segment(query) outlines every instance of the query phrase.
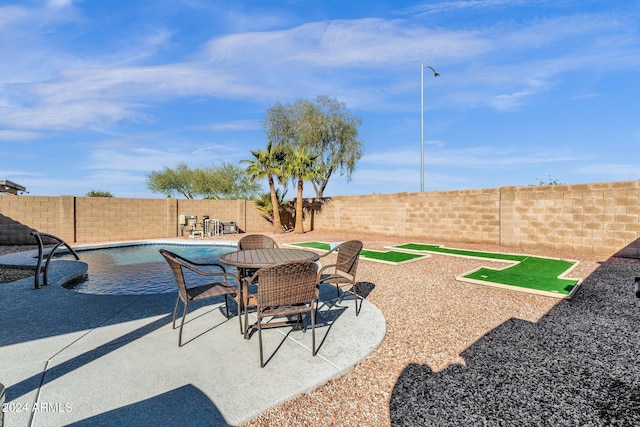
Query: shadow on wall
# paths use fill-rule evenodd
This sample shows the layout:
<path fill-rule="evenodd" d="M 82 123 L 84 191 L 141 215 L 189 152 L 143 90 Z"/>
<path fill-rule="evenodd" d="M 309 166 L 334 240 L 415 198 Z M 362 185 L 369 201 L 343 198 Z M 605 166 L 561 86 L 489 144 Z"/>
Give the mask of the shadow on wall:
<path fill-rule="evenodd" d="M 440 372 L 433 372 L 427 365 L 409 364 L 398 378 L 390 402 L 390 415 L 393 426 L 436 425 L 498 425 L 514 423 L 520 425 L 640 425 L 640 365 L 637 360 L 640 336 L 637 332 L 637 322 L 640 311 L 640 302 L 633 294 L 633 279 L 640 274 L 640 262 L 626 263 L 604 262 L 582 285 L 574 297 L 557 305 L 537 323 L 510 319 L 481 338 L 461 354 L 467 365 L 452 365 Z"/>
<path fill-rule="evenodd" d="M 10 218 L 4 215 L 0 214 L 0 244 L 13 245 L 36 245 L 37 243 L 35 239 L 30 233 L 36 230 Z"/>
<path fill-rule="evenodd" d="M 303 220 L 309 219 L 308 231 L 314 231 L 314 225 L 315 215 L 321 212 L 325 204 L 329 203 L 332 199 L 330 197 L 320 198 L 303 199 Z M 281 221 L 284 227 L 289 230 L 295 228 L 295 213 L 296 199 L 293 199 L 288 202 L 284 212 L 281 215 Z"/>
<path fill-rule="evenodd" d="M 637 239 L 613 255 L 614 257 L 627 258 L 636 259 L 640 259 L 640 239 Z"/>

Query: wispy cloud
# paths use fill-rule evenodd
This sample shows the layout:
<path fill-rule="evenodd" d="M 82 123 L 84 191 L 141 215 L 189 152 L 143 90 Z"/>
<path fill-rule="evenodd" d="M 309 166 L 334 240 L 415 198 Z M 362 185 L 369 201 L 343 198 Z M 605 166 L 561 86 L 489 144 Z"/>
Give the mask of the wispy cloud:
<path fill-rule="evenodd" d="M 524 6 L 530 6 L 534 4 L 548 4 L 552 5 L 560 3 L 566 3 L 566 1 L 556 0 L 557 1 L 541 0 L 455 0 L 453 1 L 439 1 L 422 4 L 406 9 L 407 13 L 411 13 L 418 16 L 423 15 L 439 14 L 449 12 L 476 11 L 482 9 L 491 9 Z"/>
<path fill-rule="evenodd" d="M 576 173 L 590 175 L 598 175 L 610 177 L 616 177 L 616 179 L 625 180 L 633 180 L 640 179 L 640 174 L 638 170 L 638 166 L 636 164 L 626 163 L 597 163 L 590 165 L 581 167 L 576 170 Z"/>
<path fill-rule="evenodd" d="M 506 62 L 501 52 L 507 50 L 513 58 L 513 52 L 544 49 L 568 37 L 574 37 L 576 42 L 603 31 L 600 43 L 606 43 L 607 31 L 616 22 L 588 16 L 540 20 L 514 28 L 493 28 L 461 30 L 430 29 L 397 20 L 370 18 L 307 23 L 284 30 L 250 32 L 214 37 L 201 48 L 196 47 L 187 61 L 154 65 L 135 65 L 171 41 L 171 30 L 157 28 L 139 37 L 130 49 L 118 54 L 103 54 L 88 65 L 86 57 L 73 58 L 68 51 L 55 55 L 37 54 L 38 58 L 58 57 L 63 59 L 45 61 L 48 78 L 42 81 L 40 71 L 18 86 L 7 84 L 0 94 L 3 108 L 0 123 L 6 126 L 25 129 L 90 127 L 110 123 L 154 120 L 146 112 L 154 101 L 181 97 L 208 96 L 219 98 L 272 100 L 297 98 L 301 94 L 338 93 L 353 105 L 366 105 L 386 109 L 412 85 L 392 80 L 386 82 L 385 90 L 372 91 L 367 85 L 355 84 L 358 80 L 374 79 L 377 72 L 394 73 L 427 57 L 459 70 L 448 75 L 447 90 L 439 99 L 463 103 L 475 99 L 472 103 L 491 106 L 502 111 L 518 108 L 530 98 L 546 90 L 559 73 L 592 66 L 604 56 L 608 59 L 623 60 L 623 52 L 615 56 L 615 48 L 605 52 L 584 46 L 572 53 L 550 51 L 535 60 L 524 59 L 519 63 Z M 493 7 L 523 4 L 518 1 L 461 1 L 436 3 L 432 8 L 462 8 Z M 328 81 L 325 74 L 336 69 L 346 69 L 353 73 Z M 14 22 L 26 13 L 23 8 L 9 9 Z M 460 70 L 460 64 L 475 64 L 474 70 Z M 25 69 L 36 59 L 21 62 Z"/>
<path fill-rule="evenodd" d="M 209 128 L 215 131 L 236 131 L 255 130 L 261 128 L 261 123 L 257 121 L 249 120 L 236 120 L 222 123 L 216 123 L 212 124 Z"/>
<path fill-rule="evenodd" d="M 278 64 L 287 66 L 294 64 L 310 67 L 360 67 L 369 68 L 416 61 L 425 56 L 434 56 L 465 57 L 471 54 L 478 54 L 487 49 L 487 43 L 475 32 L 432 30 L 416 26 L 407 26 L 404 22 L 370 18 L 361 19 L 308 23 L 286 30 L 236 34 L 214 39 L 208 43 L 203 53 L 205 57 L 214 60 L 224 60 L 230 62 L 245 61 L 249 58 L 258 63 L 268 63 L 270 58 L 278 58 Z"/>
<path fill-rule="evenodd" d="M 160 150 L 144 148 L 125 149 L 121 148 L 103 148 L 90 151 L 89 156 L 91 161 L 87 163 L 86 168 L 107 171 L 109 170 L 144 171 L 161 170 L 164 166 L 173 167 L 180 162 L 191 163 L 192 159 L 191 153 L 183 151 L 179 149 L 166 149 Z"/>
<path fill-rule="evenodd" d="M 72 5 L 73 4 L 73 0 L 47 0 L 47 6 L 54 8 L 59 8 L 68 7 Z"/>
<path fill-rule="evenodd" d="M 30 11 L 26 7 L 11 5 L 5 6 L 0 6 L 0 30 L 6 31 L 10 25 L 26 21 L 31 15 Z"/>
<path fill-rule="evenodd" d="M 487 147 L 483 148 L 475 148 L 459 150 L 434 151 L 427 154 L 425 161 L 429 164 L 443 166 L 453 166 L 457 165 L 467 168 L 471 168 L 488 169 L 494 167 L 510 167 L 515 168 L 522 166 L 550 164 L 564 162 L 574 162 L 578 160 L 584 159 L 584 155 L 558 149 L 554 150 L 546 148 L 539 150 L 534 149 L 530 150 L 513 148 L 509 149 L 497 147 Z"/>
<path fill-rule="evenodd" d="M 40 138 L 42 137 L 42 134 L 35 132 L 24 131 L 6 130 L 0 130 L 0 141 L 14 141 L 12 142 L 21 141 L 28 141 Z"/>
<path fill-rule="evenodd" d="M 516 109 L 524 103 L 525 98 L 539 94 L 548 86 L 546 83 L 539 81 L 531 81 L 527 87 L 511 94 L 503 94 L 494 96 L 490 103 L 490 105 L 500 111 L 510 111 Z"/>
<path fill-rule="evenodd" d="M 509 149 L 488 146 L 481 148 L 455 149 L 425 149 L 425 163 L 436 166 L 461 166 L 467 168 L 489 168 L 497 166 L 517 167 L 522 165 L 545 164 L 564 162 L 572 162 L 586 158 L 582 155 L 569 151 L 544 149 L 540 150 L 530 150 L 513 148 Z M 419 151 L 417 147 L 416 150 L 405 150 L 381 151 L 363 156 L 360 162 L 364 165 L 385 165 L 391 167 L 400 167 L 417 164 L 419 160 Z"/>
<path fill-rule="evenodd" d="M 331 15 L 347 19 L 325 19 L 326 14 L 299 2 L 248 8 L 240 2 L 166 2 L 173 7 L 148 14 L 146 1 L 112 9 L 122 17 L 131 17 L 127 24 L 117 25 L 90 1 L 44 0 L 21 6 L 0 6 L 0 57 L 12 59 L 0 65 L 0 141 L 16 142 L 2 152 L 14 158 L 42 154 L 29 147 L 58 145 L 83 156 L 80 168 L 88 175 L 106 174 L 136 181 L 146 172 L 184 161 L 196 166 L 241 158 L 262 143 L 258 115 L 271 104 L 324 94 L 337 97 L 364 119 L 365 153 L 354 175 L 376 183 L 380 189 L 399 179 L 419 182 L 419 146 L 389 146 L 388 141 L 416 141 L 420 82 L 417 66 L 426 61 L 443 75 L 427 82 L 429 135 L 438 141 L 425 141 L 425 159 L 432 179 L 457 183 L 462 179 L 446 171 L 463 168 L 476 173 L 492 169 L 509 171 L 582 162 L 584 174 L 626 169 L 623 162 L 588 166 L 590 161 L 580 150 L 561 150 L 545 142 L 509 147 L 527 128 L 518 112 L 542 114 L 536 107 L 554 109 L 551 98 L 588 110 L 590 97 L 598 96 L 598 103 L 611 105 L 611 94 L 623 93 L 615 79 L 604 80 L 609 75 L 626 77 L 640 66 L 640 37 L 637 30 L 638 6 L 620 7 L 576 0 L 464 0 L 424 2 L 413 8 L 370 16 L 366 8 L 359 14 L 333 9 Z M 447 136 L 447 131 L 467 120 L 492 133 L 479 137 L 470 126 L 468 136 L 458 129 Z M 102 26 L 110 19 L 114 31 L 104 31 Z M 628 138 L 635 128 L 627 129 L 618 139 Z M 572 133 L 551 129 L 559 138 Z M 375 121 L 384 115 L 384 126 Z"/>

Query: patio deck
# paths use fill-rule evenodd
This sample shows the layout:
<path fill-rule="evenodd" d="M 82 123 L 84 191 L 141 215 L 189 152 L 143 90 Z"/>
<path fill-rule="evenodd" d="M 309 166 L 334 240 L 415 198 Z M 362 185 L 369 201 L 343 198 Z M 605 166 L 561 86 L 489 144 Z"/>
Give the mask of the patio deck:
<path fill-rule="evenodd" d="M 371 346 L 371 354 L 343 375 L 301 395 L 292 383 L 316 376 L 314 371 L 295 368 L 295 363 L 315 362 L 307 349 L 290 342 L 280 348 L 264 370 L 259 373 L 257 340 L 236 340 L 237 318 L 223 323 L 216 329 L 229 328 L 232 343 L 215 339 L 215 319 L 224 320 L 214 307 L 197 309 L 202 315 L 184 329 L 188 337 L 207 332 L 182 348 L 190 355 L 184 359 L 176 345 L 177 337 L 169 324 L 173 301 L 155 297 L 138 300 L 115 299 L 106 307 L 97 296 L 89 298 L 81 311 L 75 300 L 41 301 L 30 311 L 36 291 L 24 290 L 24 296 L 10 305 L 0 284 L 0 339 L 0 381 L 9 387 L 7 400 L 28 399 L 54 404 L 76 399 L 71 413 L 55 414 L 76 425 L 113 424 L 141 424 L 222 425 L 236 422 L 223 407 L 250 408 L 257 394 L 259 400 L 274 394 L 274 402 L 286 401 L 249 419 L 245 426 L 301 425 L 381 425 L 404 426 L 427 425 L 636 425 L 640 424 L 640 366 L 638 362 L 640 301 L 633 293 L 633 278 L 640 275 L 640 262 L 619 263 L 593 256 L 581 256 L 573 275 L 584 280 L 575 296 L 569 301 L 455 281 L 455 275 L 488 263 L 484 261 L 436 255 L 428 259 L 399 266 L 362 261 L 358 270 L 358 279 L 367 289 L 365 306 L 357 319 L 351 316 L 352 300 L 340 305 L 346 309 L 323 336 L 328 344 L 343 320 L 358 324 L 367 312 L 379 311 L 384 315 L 386 335 L 379 347 Z M 409 240 L 401 237 L 311 232 L 303 236 L 290 234 L 275 236 L 279 244 L 308 240 L 333 241 L 360 238 L 367 248 L 379 249 Z M 258 371 L 257 375 L 225 381 L 195 372 L 203 365 L 212 372 L 236 369 L 239 356 L 243 366 Z M 514 248 L 465 243 L 464 247 L 475 250 L 519 252 Z M 274 383 L 267 370 L 279 368 L 290 377 L 289 383 Z M 21 425 L 30 417 L 7 414 L 7 426 Z M 562 258 L 575 255 L 528 249 L 523 252 Z M 221 346 L 237 353 L 216 364 Z M 215 393 L 222 389 L 236 398 L 226 403 L 216 398 Z M 35 414 L 33 425 L 45 425 L 42 412 Z M 359 330 L 346 330 L 356 347 Z M 84 376 L 95 369 L 108 374 Z M 319 355 L 331 347 L 324 343 Z M 24 312 L 28 317 L 22 322 L 18 316 Z M 223 236 L 226 241 L 238 236 Z"/>
<path fill-rule="evenodd" d="M 311 331 L 293 331 L 289 328 L 263 330 L 265 360 L 273 355 L 264 368 L 260 369 L 257 333 L 249 341 L 242 338 L 236 316 L 225 319 L 223 300 L 191 304 L 184 335 L 185 345 L 177 347 L 177 331 L 171 328 L 171 315 L 175 302 L 175 293 L 138 296 L 112 296 L 80 294 L 54 284 L 33 291 L 33 278 L 0 285 L 0 379 L 7 389 L 6 426 L 103 425 L 238 425 L 248 421 L 266 410 L 342 375 L 371 353 L 385 339 L 386 323 L 382 313 L 373 304 L 366 302 L 359 316 L 355 318 L 353 301 L 348 297 L 336 305 L 334 286 L 322 286 L 316 329 L 318 355 L 311 357 Z M 69 266 L 50 270 L 50 282 L 69 275 Z M 237 307 L 231 303 L 234 314 Z"/>

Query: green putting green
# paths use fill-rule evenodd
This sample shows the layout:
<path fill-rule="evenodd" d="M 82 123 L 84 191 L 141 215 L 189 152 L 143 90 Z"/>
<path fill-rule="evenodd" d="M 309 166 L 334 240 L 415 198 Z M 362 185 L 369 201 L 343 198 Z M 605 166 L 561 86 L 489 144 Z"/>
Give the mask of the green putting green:
<path fill-rule="evenodd" d="M 425 254 L 412 253 L 405 251 L 394 251 L 396 250 L 383 251 L 369 250 L 363 249 L 360 253 L 361 260 L 362 259 L 392 264 L 398 264 L 423 259 L 429 256 Z M 284 246 L 289 246 L 324 251 L 328 251 L 331 247 L 330 243 L 314 241 L 308 241 L 310 242 L 291 243 Z"/>
<path fill-rule="evenodd" d="M 578 261 L 571 261 L 514 254 L 508 254 L 447 248 L 441 246 L 415 243 L 408 243 L 391 247 L 389 248 L 414 253 L 433 253 L 506 262 L 512 264 L 502 269 L 492 269 L 483 267 L 456 277 L 459 280 L 474 283 L 495 286 L 560 298 L 570 298 L 582 280 L 563 277 L 577 265 Z"/>

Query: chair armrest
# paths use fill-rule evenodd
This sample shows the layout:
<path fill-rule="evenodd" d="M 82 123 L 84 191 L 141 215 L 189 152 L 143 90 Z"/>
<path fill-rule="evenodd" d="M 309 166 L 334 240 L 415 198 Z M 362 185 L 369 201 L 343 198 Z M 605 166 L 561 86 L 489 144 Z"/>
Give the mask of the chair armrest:
<path fill-rule="evenodd" d="M 322 267 L 318 273 L 323 270 L 329 267 L 336 267 L 342 265 L 347 265 L 351 263 L 355 259 L 359 257 L 360 255 L 360 253 L 356 253 L 348 259 L 341 263 L 336 263 L 328 265 Z"/>
<path fill-rule="evenodd" d="M 190 267 L 196 266 L 205 267 L 219 267 L 222 271 L 226 273 L 226 269 L 222 264 L 216 263 L 199 263 L 185 258 L 177 254 L 173 254 L 174 258 L 175 258 L 184 266 L 198 273 L 198 270 Z"/>
<path fill-rule="evenodd" d="M 325 257 L 334 252 L 338 250 L 340 245 L 338 245 L 332 248 L 328 251 L 320 255 L 319 258 L 321 258 Z"/>
<path fill-rule="evenodd" d="M 261 269 L 257 269 L 251 277 L 244 277 L 242 280 L 247 282 L 249 284 L 255 283 L 254 282 L 257 277 L 260 270 Z"/>
<path fill-rule="evenodd" d="M 320 276 L 323 271 L 328 269 L 334 267 L 338 266 L 340 264 L 331 264 L 327 265 L 323 265 L 318 271 L 318 277 Z"/>
<path fill-rule="evenodd" d="M 218 271 L 214 272 L 210 271 L 204 271 L 193 266 L 188 264 L 182 264 L 183 267 L 196 273 L 203 276 L 222 276 L 226 277 L 230 276 L 234 278 L 237 277 L 234 274 L 226 272 L 223 267 L 216 264 L 199 264 L 205 266 L 209 266 L 221 268 L 222 271 Z"/>

